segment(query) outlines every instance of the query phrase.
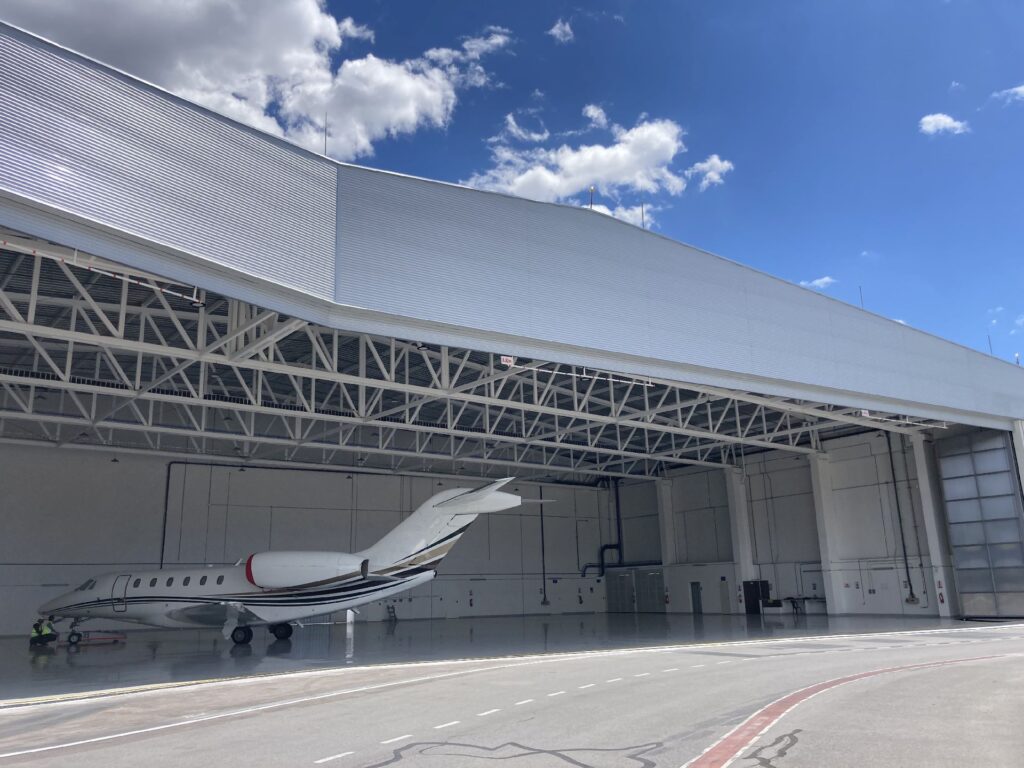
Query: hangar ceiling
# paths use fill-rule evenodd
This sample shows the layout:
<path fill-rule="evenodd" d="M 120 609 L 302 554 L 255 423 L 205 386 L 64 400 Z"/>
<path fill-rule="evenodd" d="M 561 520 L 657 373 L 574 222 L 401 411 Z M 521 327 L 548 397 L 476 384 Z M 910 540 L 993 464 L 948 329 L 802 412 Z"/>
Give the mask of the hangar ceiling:
<path fill-rule="evenodd" d="M 823 438 L 868 428 L 910 433 L 943 425 L 902 415 L 655 379 L 538 360 L 511 359 L 493 353 L 348 332 L 318 325 L 194 287 L 180 285 L 50 243 L 0 229 L 0 439 L 222 457 L 255 462 L 280 461 L 401 471 L 592 482 L 601 477 L 653 477 L 683 466 L 733 466 L 751 452 L 776 449 L 799 454 L 816 452 Z"/>

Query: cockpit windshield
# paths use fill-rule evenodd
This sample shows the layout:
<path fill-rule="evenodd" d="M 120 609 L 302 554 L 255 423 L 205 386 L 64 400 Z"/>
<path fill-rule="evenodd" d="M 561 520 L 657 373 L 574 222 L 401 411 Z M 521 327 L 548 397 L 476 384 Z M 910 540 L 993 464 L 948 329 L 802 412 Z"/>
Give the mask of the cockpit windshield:
<path fill-rule="evenodd" d="M 89 579 L 76 589 L 75 591 L 85 591 L 93 588 L 96 583 L 96 579 Z"/>

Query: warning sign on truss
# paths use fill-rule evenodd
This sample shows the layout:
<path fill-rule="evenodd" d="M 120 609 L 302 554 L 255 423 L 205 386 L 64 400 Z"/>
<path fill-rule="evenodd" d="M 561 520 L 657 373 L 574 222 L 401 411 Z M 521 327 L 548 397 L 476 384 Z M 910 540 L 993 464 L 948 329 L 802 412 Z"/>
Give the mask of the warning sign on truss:
<path fill-rule="evenodd" d="M 502 355 L 500 359 L 501 364 L 506 366 L 510 366 L 514 365 L 516 359 L 512 356 L 506 355 Z"/>

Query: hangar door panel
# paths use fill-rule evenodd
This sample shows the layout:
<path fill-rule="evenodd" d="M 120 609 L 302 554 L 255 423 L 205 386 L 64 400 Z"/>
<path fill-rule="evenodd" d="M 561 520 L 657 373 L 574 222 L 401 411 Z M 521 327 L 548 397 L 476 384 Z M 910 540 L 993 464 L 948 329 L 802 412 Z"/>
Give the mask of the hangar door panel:
<path fill-rule="evenodd" d="M 1019 616 L 1024 614 L 1024 518 L 1020 490 L 1012 471 L 1012 449 L 1008 433 L 981 431 L 937 441 L 936 446 L 957 586 L 963 613 L 968 616 Z"/>

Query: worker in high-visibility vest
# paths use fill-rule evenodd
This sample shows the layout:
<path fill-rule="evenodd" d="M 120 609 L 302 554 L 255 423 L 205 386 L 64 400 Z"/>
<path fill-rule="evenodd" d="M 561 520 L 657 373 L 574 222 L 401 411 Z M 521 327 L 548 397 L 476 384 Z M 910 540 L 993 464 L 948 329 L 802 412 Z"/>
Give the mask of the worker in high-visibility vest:
<path fill-rule="evenodd" d="M 44 647 L 57 640 L 58 634 L 53 627 L 52 621 L 44 622 L 41 618 L 33 624 L 30 636 L 30 647 Z"/>
<path fill-rule="evenodd" d="M 30 648 L 43 646 L 46 644 L 43 638 L 43 629 L 42 620 L 37 620 L 32 626 L 29 644 Z"/>

